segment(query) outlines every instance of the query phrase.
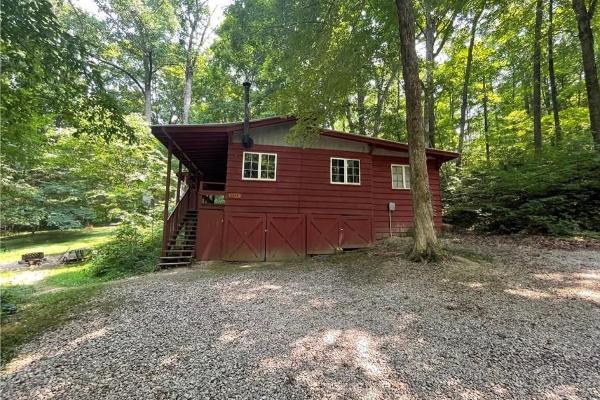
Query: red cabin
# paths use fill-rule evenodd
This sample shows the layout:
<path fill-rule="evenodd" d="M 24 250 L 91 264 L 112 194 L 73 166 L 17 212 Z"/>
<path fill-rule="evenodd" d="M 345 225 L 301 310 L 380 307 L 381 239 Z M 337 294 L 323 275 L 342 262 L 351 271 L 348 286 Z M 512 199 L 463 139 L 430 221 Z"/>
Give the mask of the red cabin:
<path fill-rule="evenodd" d="M 303 257 L 307 255 L 333 253 L 341 249 L 353 249 L 371 246 L 376 239 L 404 233 L 411 228 L 412 214 L 407 144 L 330 130 L 321 130 L 319 137 L 307 145 L 301 146 L 288 142 L 287 135 L 296 120 L 285 116 L 250 121 L 245 136 L 243 123 L 153 126 L 152 132 L 169 150 L 169 170 L 173 154 L 188 171 L 179 170 L 176 206 L 170 214 L 167 195 L 162 265 L 185 265 L 194 257 L 199 260 L 261 261 Z M 441 228 L 441 204 L 439 170 L 442 163 L 457 157 L 455 153 L 428 148 L 428 169 L 436 225 Z"/>

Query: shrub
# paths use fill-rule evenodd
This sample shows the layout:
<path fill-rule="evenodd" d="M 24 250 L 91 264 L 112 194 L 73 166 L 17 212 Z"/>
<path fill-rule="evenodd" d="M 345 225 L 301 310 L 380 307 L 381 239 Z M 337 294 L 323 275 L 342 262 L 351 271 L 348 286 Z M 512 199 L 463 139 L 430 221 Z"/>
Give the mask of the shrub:
<path fill-rule="evenodd" d="M 588 231 L 598 231 L 600 224 L 600 157 L 595 154 L 583 151 L 577 154 L 556 152 L 545 155 L 543 159 L 507 160 L 503 165 L 487 166 L 464 172 L 462 176 L 458 177 L 454 186 L 448 183 L 446 196 L 448 208 L 445 217 L 446 222 L 463 228 L 492 233 L 529 233 L 559 235 L 570 235 Z"/>
<path fill-rule="evenodd" d="M 93 258 L 90 264 L 90 271 L 92 275 L 110 278 L 115 278 L 139 274 L 149 272 L 156 270 L 158 259 L 160 254 L 161 242 L 161 232 L 137 228 L 133 224 L 122 224 L 117 230 L 114 239 L 99 248 L 98 252 Z"/>

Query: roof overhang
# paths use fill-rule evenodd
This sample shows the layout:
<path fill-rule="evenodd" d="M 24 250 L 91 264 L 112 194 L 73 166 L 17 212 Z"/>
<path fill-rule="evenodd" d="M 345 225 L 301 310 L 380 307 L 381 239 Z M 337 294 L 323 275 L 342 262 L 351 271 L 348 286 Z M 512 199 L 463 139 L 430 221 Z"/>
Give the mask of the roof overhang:
<path fill-rule="evenodd" d="M 227 159 L 227 150 L 230 137 L 233 133 L 243 130 L 243 121 L 234 123 L 193 124 L 169 125 L 152 125 L 151 130 L 152 134 L 166 147 L 171 147 L 174 156 L 178 159 L 191 171 L 199 171 L 206 181 L 219 182 L 225 182 Z M 273 117 L 250 121 L 250 129 L 292 122 L 297 119 L 291 117 Z"/>
<path fill-rule="evenodd" d="M 390 150 L 408 151 L 409 147 L 408 144 L 389 140 L 360 135 L 344 132 L 325 129 L 321 131 L 321 135 L 329 137 L 364 143 L 367 143 L 376 147 L 382 148 Z M 433 148 L 426 148 L 426 153 L 439 159 L 445 162 L 457 158 L 459 153 L 441 150 Z"/>
<path fill-rule="evenodd" d="M 177 125 L 152 125 L 151 130 L 152 134 L 166 147 L 171 147 L 174 156 L 180 160 L 190 170 L 196 170 L 203 174 L 205 181 L 224 182 L 227 164 L 227 149 L 232 133 L 243 131 L 243 122 L 230 123 L 195 124 Z M 408 151 L 408 144 L 344 132 L 326 129 L 322 129 L 320 134 L 324 136 L 369 144 L 375 147 L 399 151 Z M 250 129 L 268 126 L 292 123 L 298 120 L 293 116 L 278 116 L 250 121 Z M 458 153 L 440 150 L 432 148 L 426 148 L 427 155 L 434 157 L 443 162 L 458 158 Z"/>

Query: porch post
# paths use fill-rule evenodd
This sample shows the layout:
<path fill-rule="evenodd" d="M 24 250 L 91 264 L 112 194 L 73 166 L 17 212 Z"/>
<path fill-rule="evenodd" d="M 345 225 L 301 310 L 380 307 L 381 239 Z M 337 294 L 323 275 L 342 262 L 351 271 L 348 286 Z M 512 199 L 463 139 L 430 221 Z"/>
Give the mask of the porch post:
<path fill-rule="evenodd" d="M 181 160 L 179 160 L 179 164 L 177 176 L 178 177 L 177 186 L 176 200 L 176 204 L 178 204 L 180 199 L 181 186 L 181 182 L 182 166 Z"/>
<path fill-rule="evenodd" d="M 172 142 L 169 142 L 168 150 L 167 167 L 166 183 L 165 196 L 165 202 L 163 214 L 163 235 L 162 252 L 163 256 L 166 253 L 169 235 L 167 227 L 167 223 L 169 215 L 169 204 L 170 190 L 171 172 L 172 150 Z"/>

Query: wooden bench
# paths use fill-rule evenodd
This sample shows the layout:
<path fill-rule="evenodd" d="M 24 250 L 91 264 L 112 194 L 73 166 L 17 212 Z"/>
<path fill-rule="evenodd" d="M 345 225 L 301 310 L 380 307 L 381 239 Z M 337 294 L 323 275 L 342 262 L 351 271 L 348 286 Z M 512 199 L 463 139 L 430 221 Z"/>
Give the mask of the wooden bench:
<path fill-rule="evenodd" d="M 27 263 L 29 267 L 30 266 L 35 265 L 39 265 L 45 260 L 44 253 L 42 252 L 31 252 L 33 253 L 28 253 L 21 255 L 21 262 L 23 263 Z"/>

